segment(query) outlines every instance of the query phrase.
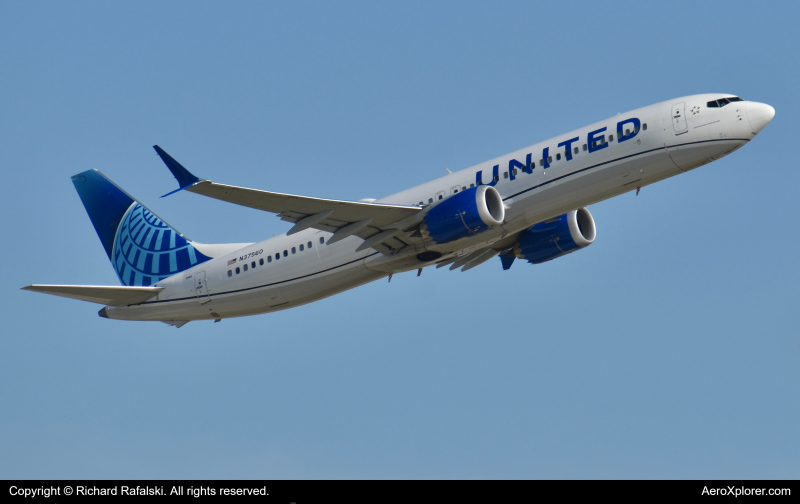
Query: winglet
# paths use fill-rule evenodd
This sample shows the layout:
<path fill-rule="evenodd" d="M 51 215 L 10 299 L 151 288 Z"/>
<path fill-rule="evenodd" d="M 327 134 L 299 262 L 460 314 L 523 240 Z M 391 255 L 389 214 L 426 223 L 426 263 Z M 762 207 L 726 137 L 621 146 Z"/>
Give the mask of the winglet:
<path fill-rule="evenodd" d="M 166 194 L 162 198 L 192 186 L 200 182 L 201 180 L 190 172 L 156 144 L 153 147 L 171 172 L 178 182 L 180 187 L 176 190 Z"/>

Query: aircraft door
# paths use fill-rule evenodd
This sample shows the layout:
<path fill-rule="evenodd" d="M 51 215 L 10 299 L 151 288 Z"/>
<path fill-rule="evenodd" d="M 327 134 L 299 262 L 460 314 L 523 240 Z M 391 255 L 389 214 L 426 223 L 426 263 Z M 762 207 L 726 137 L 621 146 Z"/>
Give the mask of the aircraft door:
<path fill-rule="evenodd" d="M 672 106 L 671 113 L 673 127 L 676 135 L 682 134 L 688 132 L 688 128 L 686 119 L 685 114 L 685 102 L 681 102 L 676 104 Z"/>
<path fill-rule="evenodd" d="M 203 304 L 211 300 L 210 298 L 206 280 L 206 276 L 205 271 L 201 271 L 194 275 L 194 285 L 195 293 L 200 304 Z"/>
<path fill-rule="evenodd" d="M 332 234 L 324 231 L 318 231 L 314 236 L 312 244 L 315 249 L 319 259 L 325 259 L 329 254 L 329 249 L 327 244 L 327 240 Z"/>

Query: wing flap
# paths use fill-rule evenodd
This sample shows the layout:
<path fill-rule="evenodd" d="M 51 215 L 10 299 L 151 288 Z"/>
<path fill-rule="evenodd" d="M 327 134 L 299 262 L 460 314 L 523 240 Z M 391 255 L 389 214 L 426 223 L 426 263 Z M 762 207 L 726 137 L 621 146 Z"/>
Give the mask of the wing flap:
<path fill-rule="evenodd" d="M 144 287 L 110 286 L 64 285 L 43 285 L 35 284 L 21 288 L 25 290 L 43 293 L 111 306 L 123 306 L 141 303 L 155 296 L 165 288 L 163 287 Z"/>

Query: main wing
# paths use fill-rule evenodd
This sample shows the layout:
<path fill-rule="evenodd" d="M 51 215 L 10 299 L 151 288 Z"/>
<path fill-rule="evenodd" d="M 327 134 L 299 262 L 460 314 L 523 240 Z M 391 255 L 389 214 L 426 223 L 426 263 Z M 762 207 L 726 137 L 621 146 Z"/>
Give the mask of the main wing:
<path fill-rule="evenodd" d="M 313 228 L 334 233 L 327 243 L 334 243 L 354 234 L 366 240 L 357 249 L 373 248 L 387 254 L 406 245 L 411 238 L 402 232 L 419 225 L 424 213 L 422 207 L 336 200 L 293 195 L 220 184 L 197 178 L 156 144 L 155 150 L 176 178 L 180 187 L 164 196 L 183 190 L 240 205 L 277 214 L 281 219 L 296 224 L 286 233 L 290 235 L 305 229 Z"/>

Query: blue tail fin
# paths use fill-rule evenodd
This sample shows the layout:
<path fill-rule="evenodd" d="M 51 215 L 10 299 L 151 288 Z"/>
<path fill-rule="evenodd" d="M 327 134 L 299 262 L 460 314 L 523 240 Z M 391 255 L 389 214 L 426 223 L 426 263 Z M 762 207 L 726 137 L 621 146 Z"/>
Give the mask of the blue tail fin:
<path fill-rule="evenodd" d="M 148 286 L 210 259 L 201 253 L 181 234 L 156 216 L 97 170 L 89 170 L 71 177 L 79 195 L 121 283 L 128 286 Z"/>

